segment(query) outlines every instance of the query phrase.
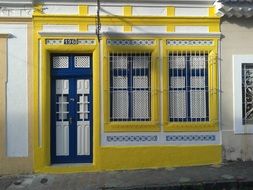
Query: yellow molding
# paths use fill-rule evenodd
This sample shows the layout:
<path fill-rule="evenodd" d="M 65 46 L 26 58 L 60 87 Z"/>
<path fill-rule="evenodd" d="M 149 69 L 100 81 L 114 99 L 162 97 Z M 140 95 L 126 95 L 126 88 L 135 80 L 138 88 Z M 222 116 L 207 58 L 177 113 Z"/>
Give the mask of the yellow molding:
<path fill-rule="evenodd" d="M 217 17 L 166 17 L 162 17 L 140 16 L 101 16 L 101 23 L 104 24 L 117 25 L 114 23 L 122 23 L 122 25 L 131 23 L 133 25 L 139 25 L 137 24 L 146 25 L 158 25 L 163 24 L 167 25 L 172 23 L 173 24 L 182 23 L 186 24 L 197 23 L 201 24 L 216 23 L 218 24 L 220 19 Z M 96 16 L 90 16 L 68 15 L 35 15 L 33 19 L 33 21 L 44 23 L 47 23 L 48 21 L 57 23 L 61 23 L 74 22 L 83 23 L 87 22 L 90 23 L 94 23 Z"/>
<path fill-rule="evenodd" d="M 211 7 L 209 7 L 209 17 L 217 17 L 215 13 L 215 7 L 213 6 Z"/>
<path fill-rule="evenodd" d="M 43 5 L 41 4 L 36 4 L 34 7 L 33 17 L 34 16 L 42 15 L 43 13 Z"/>
<path fill-rule="evenodd" d="M 79 31 L 82 32 L 87 32 L 88 30 L 88 25 L 86 24 L 83 24 L 79 25 Z"/>
<path fill-rule="evenodd" d="M 173 25 L 168 25 L 167 28 L 167 32 L 175 32 L 175 26 Z"/>
<path fill-rule="evenodd" d="M 175 7 L 169 6 L 167 8 L 167 16 L 170 17 L 174 17 L 175 15 Z"/>
<path fill-rule="evenodd" d="M 128 25 L 129 26 L 124 26 L 124 32 L 131 32 L 132 30 L 132 26 Z"/>
<path fill-rule="evenodd" d="M 84 16 L 88 15 L 88 6 L 86 5 L 79 5 L 79 14 L 80 16 Z"/>
<path fill-rule="evenodd" d="M 132 16 L 132 6 L 124 6 L 124 16 Z"/>

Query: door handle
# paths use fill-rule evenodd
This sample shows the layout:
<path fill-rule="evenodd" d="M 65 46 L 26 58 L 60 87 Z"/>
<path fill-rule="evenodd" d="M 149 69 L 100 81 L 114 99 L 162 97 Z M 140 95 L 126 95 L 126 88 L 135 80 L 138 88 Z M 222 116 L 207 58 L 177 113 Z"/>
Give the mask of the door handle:
<path fill-rule="evenodd" d="M 71 116 L 69 119 L 69 124 L 72 124 L 73 120 L 73 118 Z"/>

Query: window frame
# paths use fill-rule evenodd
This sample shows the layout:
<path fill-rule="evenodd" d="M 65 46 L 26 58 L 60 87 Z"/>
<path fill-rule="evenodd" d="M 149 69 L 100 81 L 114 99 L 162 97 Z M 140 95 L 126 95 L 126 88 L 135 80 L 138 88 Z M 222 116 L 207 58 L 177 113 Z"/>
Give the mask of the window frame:
<path fill-rule="evenodd" d="M 164 55 L 163 66 L 163 77 L 164 81 L 163 86 L 163 117 L 164 130 L 167 131 L 189 132 L 194 131 L 218 131 L 218 92 L 219 94 L 218 87 L 218 61 L 217 57 L 218 43 L 218 39 L 211 39 L 215 43 L 211 46 L 191 46 L 187 45 L 168 46 L 166 42 L 164 42 Z M 175 52 L 191 52 L 197 51 L 208 52 L 208 96 L 209 114 L 209 121 L 203 122 L 193 122 L 189 121 L 177 122 L 171 122 L 169 119 L 169 104 L 168 102 L 169 98 L 169 94 L 168 83 L 169 85 L 168 64 L 169 54 L 174 51 Z M 178 40 L 193 40 L 192 39 L 185 39 L 175 39 Z M 212 65 L 209 61 L 209 59 L 213 61 Z M 202 38 L 199 40 L 207 40 Z M 174 39 L 168 39 L 171 40 L 176 40 Z"/>
<path fill-rule="evenodd" d="M 253 132 L 253 125 L 251 124 L 243 124 L 243 112 L 242 107 L 243 109 L 242 103 L 243 105 L 242 90 L 242 68 L 244 64 L 253 64 L 253 55 L 233 55 L 232 67 L 233 71 L 233 119 L 234 133 L 237 134 L 252 134 Z"/>
<path fill-rule="evenodd" d="M 104 99 L 104 132 L 143 132 L 147 131 L 152 132 L 156 132 L 160 131 L 159 110 L 159 59 L 158 61 L 159 54 L 158 49 L 159 51 L 158 41 L 154 39 L 156 44 L 149 46 L 119 46 L 107 45 L 106 38 L 103 42 L 103 69 L 104 93 L 103 91 Z M 115 52 L 124 54 L 139 53 L 151 53 L 150 74 L 150 90 L 151 88 L 150 97 L 150 105 L 151 109 L 150 112 L 151 119 L 148 121 L 110 121 L 110 111 L 111 107 L 110 98 L 110 63 L 109 58 L 110 54 Z M 137 39 L 142 39 L 141 37 Z"/>

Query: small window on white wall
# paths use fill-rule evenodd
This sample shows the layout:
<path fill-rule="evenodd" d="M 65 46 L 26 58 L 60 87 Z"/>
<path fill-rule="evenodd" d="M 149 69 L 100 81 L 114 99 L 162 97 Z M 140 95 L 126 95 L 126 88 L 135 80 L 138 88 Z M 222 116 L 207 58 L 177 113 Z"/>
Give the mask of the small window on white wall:
<path fill-rule="evenodd" d="M 234 130 L 236 134 L 249 133 L 253 133 L 253 55 L 234 55 L 233 58 L 233 95 L 234 101 L 233 99 L 234 105 Z"/>
<path fill-rule="evenodd" d="M 252 64 L 246 63 L 248 64 L 244 63 L 242 65 L 242 115 L 243 125 L 252 124 L 253 124 L 253 62 Z"/>

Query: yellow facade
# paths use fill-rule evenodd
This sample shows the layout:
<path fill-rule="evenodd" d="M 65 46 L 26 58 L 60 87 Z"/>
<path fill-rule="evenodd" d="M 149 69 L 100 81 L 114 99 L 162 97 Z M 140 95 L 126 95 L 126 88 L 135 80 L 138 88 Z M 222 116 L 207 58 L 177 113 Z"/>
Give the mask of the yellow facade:
<path fill-rule="evenodd" d="M 47 15 L 42 13 L 42 5 L 36 5 L 33 17 L 33 43 L 34 105 L 34 121 L 33 125 L 34 167 L 34 171 L 39 172 L 59 173 L 64 172 L 82 172 L 91 171 L 131 169 L 150 168 L 216 164 L 221 162 L 221 144 L 197 145 L 166 145 L 162 144 L 133 146 L 102 146 L 101 131 L 105 133 L 128 132 L 144 132 L 148 133 L 155 132 L 214 132 L 219 130 L 218 125 L 218 99 L 217 60 L 212 66 L 212 76 L 217 76 L 209 79 L 208 83 L 211 89 L 209 101 L 210 106 L 210 121 L 206 123 L 202 122 L 190 123 L 171 123 L 166 119 L 168 114 L 168 108 L 164 105 L 168 104 L 168 92 L 167 60 L 164 55 L 168 54 L 171 51 L 203 51 L 208 52 L 208 57 L 213 56 L 217 57 L 219 38 L 210 36 L 203 37 L 199 36 L 194 37 L 176 36 L 171 37 L 162 34 L 152 35 L 150 34 L 118 36 L 108 35 L 103 35 L 100 45 L 95 34 L 85 34 L 88 30 L 88 25 L 95 25 L 96 16 L 88 16 L 88 6 L 84 5 L 79 5 L 79 15 Z M 93 156 L 93 164 L 63 165 L 51 165 L 50 154 L 50 88 L 50 54 L 53 53 L 92 53 L 93 61 Z M 108 57 L 109 53 L 114 51 L 121 52 L 146 51 L 151 52 L 152 74 L 151 86 L 152 90 L 151 101 L 151 121 L 145 122 L 110 122 L 109 113 L 110 108 L 109 87 L 109 70 Z M 142 16 L 132 16 L 132 6 L 124 6 L 124 16 L 101 16 L 101 26 L 110 25 L 123 26 L 125 32 L 131 32 L 133 26 L 139 25 L 152 26 L 166 26 L 169 34 L 174 32 L 176 26 L 209 26 L 209 32 L 220 32 L 220 19 L 214 15 L 213 7 L 209 7 L 209 16 L 205 17 L 176 17 L 174 7 L 167 7 L 168 12 L 167 16 L 162 17 Z M 110 46 L 106 44 L 107 39 L 127 39 L 151 39 L 155 41 L 155 45 L 144 47 Z M 66 34 L 59 32 L 53 36 L 45 33 L 39 33 L 43 30 L 43 25 L 51 25 L 79 25 L 79 33 Z M 180 46 L 174 47 L 166 46 L 166 39 L 175 40 L 212 40 L 215 45 L 208 47 L 196 46 L 192 47 Z M 96 40 L 96 44 L 92 45 L 50 45 L 45 42 L 49 39 L 67 39 L 89 39 Z M 163 83 L 160 82 L 163 77 Z"/>

